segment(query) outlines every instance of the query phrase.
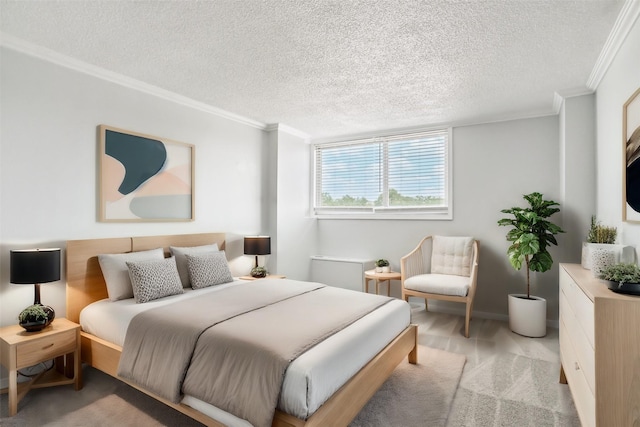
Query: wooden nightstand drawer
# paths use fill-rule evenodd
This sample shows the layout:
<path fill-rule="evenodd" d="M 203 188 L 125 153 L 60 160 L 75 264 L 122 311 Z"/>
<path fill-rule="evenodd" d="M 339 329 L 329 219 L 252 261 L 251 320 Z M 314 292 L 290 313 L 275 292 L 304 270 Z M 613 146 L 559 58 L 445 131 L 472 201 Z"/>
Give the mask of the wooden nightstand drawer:
<path fill-rule="evenodd" d="M 18 362 L 17 367 L 18 369 L 36 364 L 44 360 L 52 358 L 75 351 L 77 344 L 77 335 L 75 330 L 70 330 L 53 335 L 45 336 L 39 339 L 34 340 L 22 343 L 17 346 L 17 358 Z"/>

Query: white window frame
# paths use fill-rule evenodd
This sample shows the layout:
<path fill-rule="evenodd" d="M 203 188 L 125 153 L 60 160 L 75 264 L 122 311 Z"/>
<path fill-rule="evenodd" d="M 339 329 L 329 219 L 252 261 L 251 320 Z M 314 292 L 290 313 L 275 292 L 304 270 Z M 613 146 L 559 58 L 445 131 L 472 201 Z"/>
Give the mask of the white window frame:
<path fill-rule="evenodd" d="M 453 209 L 452 178 L 453 174 L 452 161 L 452 154 L 453 141 L 451 128 L 433 129 L 373 136 L 366 138 L 357 138 L 326 142 L 318 142 L 310 144 L 311 156 L 311 198 L 310 213 L 312 217 L 319 219 L 395 219 L 430 220 L 453 220 Z M 335 146 L 363 143 L 378 143 L 382 141 L 414 138 L 442 132 L 446 132 L 446 141 L 444 149 L 444 164 L 445 168 L 444 177 L 445 202 L 443 207 L 390 207 L 386 206 L 370 207 L 317 207 L 318 193 L 318 185 L 317 160 L 316 155 L 318 147 Z M 383 181 L 384 189 L 383 197 L 388 200 L 388 183 L 386 175 Z M 385 206 L 389 201 L 385 200 Z"/>

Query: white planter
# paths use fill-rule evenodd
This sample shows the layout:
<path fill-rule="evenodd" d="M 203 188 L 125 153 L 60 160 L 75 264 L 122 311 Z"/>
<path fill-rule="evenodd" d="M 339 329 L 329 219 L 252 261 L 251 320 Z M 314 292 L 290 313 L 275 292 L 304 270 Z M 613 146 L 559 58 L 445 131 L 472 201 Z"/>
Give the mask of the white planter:
<path fill-rule="evenodd" d="M 389 273 L 390 271 L 390 266 L 384 266 L 386 267 L 382 267 L 382 273 Z"/>
<path fill-rule="evenodd" d="M 527 299 L 525 294 L 508 294 L 509 324 L 511 330 L 517 334 L 529 337 L 542 337 L 546 335 L 547 305 L 546 299 L 539 297 L 531 296 L 531 299 Z"/>
<path fill-rule="evenodd" d="M 593 263 L 594 253 L 597 254 L 606 251 L 613 251 L 615 258 L 615 263 L 635 263 L 635 251 L 634 247 L 620 244 L 611 244 L 591 243 L 583 242 L 582 247 L 581 264 L 584 269 L 592 269 Z"/>

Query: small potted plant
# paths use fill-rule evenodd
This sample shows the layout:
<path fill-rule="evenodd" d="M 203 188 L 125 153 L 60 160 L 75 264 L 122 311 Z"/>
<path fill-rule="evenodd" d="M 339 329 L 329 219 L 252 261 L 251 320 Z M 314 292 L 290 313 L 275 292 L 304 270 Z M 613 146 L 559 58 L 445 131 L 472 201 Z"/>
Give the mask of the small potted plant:
<path fill-rule="evenodd" d="M 376 272 L 381 273 L 388 273 L 390 272 L 389 261 L 385 259 L 379 259 L 375 261 L 376 267 Z"/>
<path fill-rule="evenodd" d="M 251 276 L 255 278 L 263 278 L 267 276 L 268 272 L 266 268 L 258 266 L 253 268 L 252 269 L 250 273 Z"/>
<path fill-rule="evenodd" d="M 591 218 L 590 226 L 586 240 L 583 244 L 582 248 L 581 263 L 584 269 L 592 269 L 594 257 L 601 258 L 605 255 L 610 254 L 613 256 L 618 248 L 614 247 L 617 236 L 617 228 L 603 225 L 597 220 L 595 214 Z"/>
<path fill-rule="evenodd" d="M 526 268 L 526 294 L 508 294 L 509 319 L 510 329 L 518 334 L 531 337 L 541 337 L 546 335 L 546 299 L 530 295 L 530 271 L 545 272 L 551 269 L 554 261 L 546 248 L 550 245 L 557 245 L 555 235 L 564 232 L 559 226 L 551 222 L 547 218 L 560 211 L 558 202 L 550 200 L 544 200 L 542 193 L 534 192 L 523 197 L 530 205 L 525 208 L 517 207 L 501 210 L 502 213 L 513 215 L 512 217 L 500 219 L 497 225 L 513 227 L 507 233 L 506 238 L 511 244 L 507 251 L 509 261 L 514 269 L 520 270 L 523 264 Z"/>
<path fill-rule="evenodd" d="M 626 263 L 618 263 L 603 268 L 599 274 L 599 278 L 607 281 L 608 288 L 615 292 L 620 293 L 636 295 L 640 295 L 640 268 L 636 264 Z"/>
<path fill-rule="evenodd" d="M 36 304 L 28 307 L 21 312 L 18 317 L 19 323 L 24 329 L 30 332 L 37 331 L 41 330 L 48 325 L 48 316 L 42 305 Z"/>

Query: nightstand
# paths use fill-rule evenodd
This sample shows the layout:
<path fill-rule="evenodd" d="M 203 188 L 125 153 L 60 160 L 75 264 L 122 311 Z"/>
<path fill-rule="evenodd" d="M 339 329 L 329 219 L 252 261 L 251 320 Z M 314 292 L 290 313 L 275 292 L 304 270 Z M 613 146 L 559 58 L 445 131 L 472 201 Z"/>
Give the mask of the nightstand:
<path fill-rule="evenodd" d="M 267 278 L 276 279 L 283 279 L 287 277 L 284 275 L 272 275 L 270 274 L 265 277 L 259 278 L 258 278 L 250 276 L 251 275 L 243 276 L 239 277 L 239 279 L 252 281 L 255 280 L 263 279 Z"/>
<path fill-rule="evenodd" d="M 56 318 L 49 326 L 38 332 L 26 332 L 19 324 L 0 328 L 0 362 L 9 372 L 9 416 L 16 415 L 18 403 L 30 389 L 70 384 L 75 384 L 75 390 L 81 389 L 80 350 L 80 325 L 63 318 Z M 51 369 L 43 372 L 26 382 L 17 384 L 17 371 L 55 358 L 55 366 Z"/>

